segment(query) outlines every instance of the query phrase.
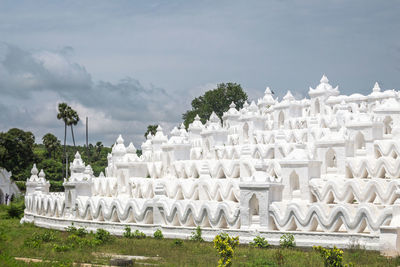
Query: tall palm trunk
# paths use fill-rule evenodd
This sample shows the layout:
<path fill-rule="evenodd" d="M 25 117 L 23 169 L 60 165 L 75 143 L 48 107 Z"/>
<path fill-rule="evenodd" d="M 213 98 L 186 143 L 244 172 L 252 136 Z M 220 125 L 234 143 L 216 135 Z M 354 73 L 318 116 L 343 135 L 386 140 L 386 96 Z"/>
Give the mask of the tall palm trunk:
<path fill-rule="evenodd" d="M 64 155 L 65 165 L 66 163 L 66 144 L 67 128 L 67 124 L 65 121 L 65 125 L 64 138 Z M 62 170 L 64 176 L 64 164 L 63 163 L 62 167 L 63 165 Z"/>
<path fill-rule="evenodd" d="M 70 127 L 71 126 L 72 140 L 73 140 L 74 148 L 76 146 L 75 142 L 73 129 L 73 125 L 71 123 Z"/>

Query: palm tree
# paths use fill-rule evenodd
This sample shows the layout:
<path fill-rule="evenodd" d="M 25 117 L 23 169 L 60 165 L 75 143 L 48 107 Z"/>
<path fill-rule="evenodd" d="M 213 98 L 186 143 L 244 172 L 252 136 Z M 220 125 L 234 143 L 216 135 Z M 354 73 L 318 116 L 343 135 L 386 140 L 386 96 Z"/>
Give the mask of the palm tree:
<path fill-rule="evenodd" d="M 147 128 L 147 130 L 145 134 L 144 135 L 146 139 L 148 135 L 149 134 L 155 135 L 156 134 L 158 125 L 148 125 Z"/>
<path fill-rule="evenodd" d="M 101 151 L 104 146 L 103 147 L 102 141 L 101 143 L 100 141 L 96 143 L 95 147 L 96 147 L 97 157 L 99 160 L 101 152 Z"/>
<path fill-rule="evenodd" d="M 58 111 L 57 118 L 58 120 L 62 120 L 64 123 L 64 159 L 66 156 L 66 145 L 67 127 L 68 120 L 69 106 L 65 103 L 63 102 L 58 105 Z M 64 175 L 64 164 L 63 166 L 63 170 L 62 171 Z"/>
<path fill-rule="evenodd" d="M 57 138 L 57 137 L 50 133 L 48 133 L 42 137 L 42 140 L 45 147 L 48 153 L 49 157 L 50 158 L 51 158 L 51 154 L 53 154 L 53 158 L 55 159 L 55 155 L 60 145 L 60 141 Z"/>
<path fill-rule="evenodd" d="M 73 125 L 77 125 L 80 119 L 78 113 L 70 107 L 68 107 L 68 118 L 67 125 L 71 127 L 71 131 L 74 147 L 76 146 L 75 142 L 73 129 Z"/>

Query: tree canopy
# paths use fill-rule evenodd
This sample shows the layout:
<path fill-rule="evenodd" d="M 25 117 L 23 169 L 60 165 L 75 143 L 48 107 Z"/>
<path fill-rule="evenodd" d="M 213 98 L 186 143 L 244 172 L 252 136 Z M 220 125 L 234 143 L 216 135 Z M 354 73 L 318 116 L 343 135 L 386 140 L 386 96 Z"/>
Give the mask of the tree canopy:
<path fill-rule="evenodd" d="M 188 125 L 193 122 L 196 115 L 200 117 L 202 122 L 205 123 L 212 113 L 214 111 L 221 120 L 223 113 L 229 109 L 229 105 L 234 102 L 237 108 L 242 108 L 244 103 L 248 98 L 247 94 L 243 90 L 240 84 L 234 83 L 222 83 L 217 85 L 217 88 L 209 91 L 205 92 L 205 94 L 194 99 L 191 103 L 192 109 L 185 112 L 182 116 L 184 123 L 185 127 L 188 128 Z"/>
<path fill-rule="evenodd" d="M 34 157 L 33 149 L 35 138 L 33 134 L 28 131 L 26 132 L 22 130 L 16 128 L 12 128 L 7 132 L 0 132 L 0 166 L 5 168 L 9 171 L 12 171 L 12 175 L 14 179 L 19 180 L 26 179 L 27 174 L 29 174 L 29 169 L 27 173 L 27 168 L 31 167 L 34 161 L 35 155 Z"/>
<path fill-rule="evenodd" d="M 152 133 L 150 134 L 155 135 L 157 131 L 158 125 L 148 125 L 147 128 L 147 130 L 144 135 L 145 137 L 146 138 L 147 138 L 148 134 Z"/>
<path fill-rule="evenodd" d="M 50 133 L 48 133 L 42 137 L 42 141 L 48 153 L 49 158 L 50 158 L 52 154 L 54 159 L 55 158 L 55 154 L 61 145 L 61 143 L 56 136 Z"/>

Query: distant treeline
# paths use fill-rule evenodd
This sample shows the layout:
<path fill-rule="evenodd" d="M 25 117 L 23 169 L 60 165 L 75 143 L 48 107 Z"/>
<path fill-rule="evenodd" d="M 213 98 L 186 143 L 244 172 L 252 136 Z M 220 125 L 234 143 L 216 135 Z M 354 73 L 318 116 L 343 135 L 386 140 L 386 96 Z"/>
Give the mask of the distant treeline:
<path fill-rule="evenodd" d="M 57 137 L 50 133 L 42 137 L 43 144 L 39 144 L 35 143 L 35 137 L 31 132 L 13 128 L 6 132 L 0 132 L 0 166 L 12 172 L 12 178 L 17 184 L 21 190 L 25 190 L 25 185 L 26 179 L 30 177 L 30 172 L 33 164 L 36 163 L 39 170 L 43 169 L 46 175 L 46 179 L 50 181 L 52 191 L 64 191 L 62 184 L 65 176 L 65 166 L 63 174 L 63 165 L 65 163 L 63 147 Z M 66 152 L 68 155 L 68 162 L 72 162 L 77 150 L 81 155 L 82 159 L 86 164 L 90 164 L 96 176 L 100 174 L 107 165 L 107 155 L 111 152 L 111 148 L 103 146 L 102 142 L 98 142 L 94 145 L 89 143 L 88 150 L 88 154 L 85 146 L 66 146 Z"/>

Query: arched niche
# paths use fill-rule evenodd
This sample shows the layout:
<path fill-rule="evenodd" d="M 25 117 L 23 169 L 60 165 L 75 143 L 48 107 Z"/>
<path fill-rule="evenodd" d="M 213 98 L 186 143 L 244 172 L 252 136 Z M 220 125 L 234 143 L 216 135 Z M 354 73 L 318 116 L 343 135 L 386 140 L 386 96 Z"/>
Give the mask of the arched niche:
<path fill-rule="evenodd" d="M 283 111 L 280 111 L 278 118 L 278 128 L 283 128 L 284 126 L 285 119 Z"/>
<path fill-rule="evenodd" d="M 392 124 L 393 120 L 392 119 L 390 116 L 386 116 L 384 120 L 383 119 L 384 127 L 384 134 L 391 134 L 392 132 Z"/>
<path fill-rule="evenodd" d="M 301 197 L 300 190 L 300 183 L 298 174 L 294 171 L 290 174 L 289 180 L 290 184 L 290 189 L 292 198 L 299 198 Z"/>
<path fill-rule="evenodd" d="M 246 142 L 249 138 L 249 126 L 247 122 L 245 124 L 244 122 L 243 131 L 243 137 Z"/>
<path fill-rule="evenodd" d="M 250 225 L 257 224 L 259 224 L 259 201 L 255 194 L 254 193 L 249 201 L 249 209 L 250 221 Z"/>
<path fill-rule="evenodd" d="M 72 202 L 72 195 L 71 191 L 68 191 L 67 196 L 67 205 L 69 205 L 70 206 Z"/>
<path fill-rule="evenodd" d="M 326 154 L 325 161 L 326 159 L 326 163 L 327 171 L 331 168 L 337 168 L 337 160 L 335 151 L 331 148 L 330 147 Z"/>
<path fill-rule="evenodd" d="M 355 137 L 355 142 L 354 144 L 356 152 L 358 150 L 360 150 L 365 149 L 366 143 L 365 145 L 365 140 L 364 135 L 360 132 L 359 131 Z"/>
<path fill-rule="evenodd" d="M 315 114 L 319 114 L 320 112 L 320 103 L 318 97 L 315 101 L 314 105 L 315 109 Z"/>
<path fill-rule="evenodd" d="M 209 141 L 207 138 L 205 142 L 206 151 L 209 152 L 211 150 L 211 146 Z"/>

